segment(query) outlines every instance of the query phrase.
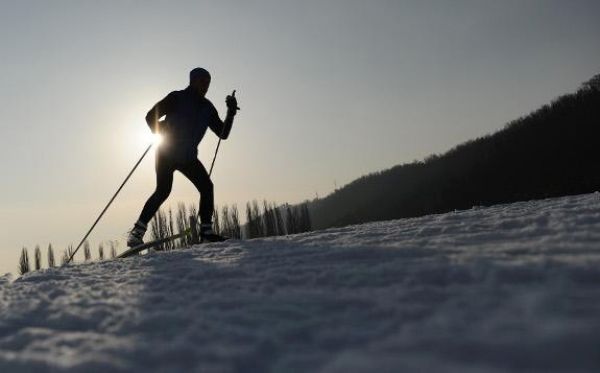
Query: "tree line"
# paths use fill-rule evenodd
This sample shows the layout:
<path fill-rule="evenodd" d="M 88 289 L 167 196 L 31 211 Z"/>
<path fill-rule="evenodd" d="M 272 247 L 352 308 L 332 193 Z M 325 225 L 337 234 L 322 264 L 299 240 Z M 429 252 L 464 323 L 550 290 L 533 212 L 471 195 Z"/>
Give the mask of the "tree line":
<path fill-rule="evenodd" d="M 43 255 L 39 245 L 37 245 L 34 250 L 34 255 L 31 264 L 27 247 L 22 248 L 18 266 L 18 271 L 21 275 L 34 270 L 39 270 L 43 268 Z M 69 245 L 67 249 L 64 249 L 61 253 L 59 262 L 56 258 L 53 245 L 49 243 L 46 253 L 46 262 L 47 268 L 52 268 L 57 266 L 66 264 L 73 251 L 73 246 Z M 89 242 L 87 240 L 83 245 L 84 262 L 89 262 L 93 260 L 92 255 L 92 250 Z M 107 254 L 109 258 L 115 258 L 117 255 L 118 241 L 111 241 L 107 244 L 109 250 Z M 104 244 L 100 243 L 97 248 L 97 260 L 105 260 Z"/>
<path fill-rule="evenodd" d="M 434 154 L 424 160 L 396 166 L 390 169 L 364 176 L 352 182 L 323 199 L 316 199 L 309 205 L 315 229 L 374 221 L 418 216 L 486 205 L 600 191 L 600 174 L 598 170 L 600 144 L 600 74 L 583 84 L 575 93 L 564 95 L 525 116 L 511 122 L 498 132 L 463 143 L 443 154 Z"/>
<path fill-rule="evenodd" d="M 294 206 L 286 204 L 279 206 L 273 203 L 269 204 L 267 201 L 263 201 L 261 212 L 257 200 L 251 203 L 247 203 L 246 208 L 246 238 L 266 237 L 300 233 L 310 231 L 312 227 L 310 214 L 307 202 Z"/>
<path fill-rule="evenodd" d="M 213 219 L 214 230 L 219 234 L 235 239 L 244 239 L 300 233 L 311 230 L 311 220 L 309 215 L 308 202 L 296 205 L 270 203 L 265 200 L 261 205 L 255 200 L 246 204 L 246 224 L 241 224 L 237 205 L 225 205 L 220 208 L 215 208 Z M 187 206 L 183 203 L 178 203 L 176 209 L 160 209 L 150 222 L 147 241 L 152 241 L 168 237 L 190 230 L 189 215 L 197 216 L 197 211 L 195 203 Z M 42 252 L 39 245 L 35 247 L 32 264 L 30 261 L 28 249 L 23 246 L 18 266 L 18 272 L 22 275 L 30 271 L 42 269 Z M 70 245 L 60 253 L 60 261 L 56 259 L 53 245 L 49 244 L 46 253 L 46 264 L 48 268 L 65 264 L 75 249 Z M 97 261 L 117 257 L 118 241 L 110 241 L 106 244 L 100 243 L 97 247 Z M 174 250 L 192 245 L 191 236 L 186 235 L 179 239 L 165 242 L 154 249 L 161 251 Z M 93 261 L 91 244 L 86 241 L 83 245 L 83 258 L 85 262 Z"/>

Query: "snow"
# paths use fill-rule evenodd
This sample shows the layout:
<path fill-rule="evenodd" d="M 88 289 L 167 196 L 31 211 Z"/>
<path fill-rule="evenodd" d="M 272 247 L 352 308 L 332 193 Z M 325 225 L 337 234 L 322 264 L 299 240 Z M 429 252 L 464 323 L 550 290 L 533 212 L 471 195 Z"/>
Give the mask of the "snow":
<path fill-rule="evenodd" d="M 13 281 L 8 276 L 0 277 L 0 372 L 86 372 L 137 371 L 176 372 L 392 372 L 413 371 L 436 372 L 600 372 L 600 193 L 545 200 L 525 202 L 416 218 L 365 224 L 290 236 L 211 244 L 183 250 L 91 264 L 80 264 L 33 273 Z"/>

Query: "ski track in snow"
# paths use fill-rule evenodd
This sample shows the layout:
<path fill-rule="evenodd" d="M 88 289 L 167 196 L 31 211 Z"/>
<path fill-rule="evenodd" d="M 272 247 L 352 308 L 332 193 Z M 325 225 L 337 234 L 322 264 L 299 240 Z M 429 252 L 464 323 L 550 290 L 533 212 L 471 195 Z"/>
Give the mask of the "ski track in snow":
<path fill-rule="evenodd" d="M 584 195 L 510 204 L 415 218 L 365 224 L 283 237 L 217 243 L 171 252 L 40 271 L 12 281 L 8 275 L 0 278 L 0 372 L 109 372 L 113 371 L 200 372 L 587 372 L 600 371 L 600 193 Z"/>

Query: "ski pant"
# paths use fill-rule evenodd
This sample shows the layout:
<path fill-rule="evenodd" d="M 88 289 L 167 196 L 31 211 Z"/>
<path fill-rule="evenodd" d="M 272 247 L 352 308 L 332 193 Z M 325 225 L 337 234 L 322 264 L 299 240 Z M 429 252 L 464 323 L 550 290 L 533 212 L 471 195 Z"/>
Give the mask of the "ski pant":
<path fill-rule="evenodd" d="M 139 220 L 147 225 L 162 204 L 168 197 L 172 188 L 174 170 L 178 170 L 191 181 L 200 193 L 199 215 L 202 223 L 207 224 L 211 224 L 214 207 L 214 199 L 213 184 L 205 168 L 197 158 L 186 162 L 178 162 L 157 151 L 155 164 L 156 174 L 156 189 L 146 202 L 140 215 Z"/>

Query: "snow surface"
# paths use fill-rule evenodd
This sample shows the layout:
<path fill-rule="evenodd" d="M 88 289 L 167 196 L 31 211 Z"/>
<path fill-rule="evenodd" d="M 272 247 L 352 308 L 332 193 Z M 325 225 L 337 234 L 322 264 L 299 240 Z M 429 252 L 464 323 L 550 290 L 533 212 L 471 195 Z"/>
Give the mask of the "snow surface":
<path fill-rule="evenodd" d="M 83 372 L 131 371 L 184 372 L 411 372 L 600 372 L 600 193 L 584 195 L 511 204 L 416 218 L 367 224 L 283 237 L 221 243 L 115 261 L 77 265 L 33 273 L 12 282 L 9 276 L 0 277 L 0 372 L 78 371 Z"/>

